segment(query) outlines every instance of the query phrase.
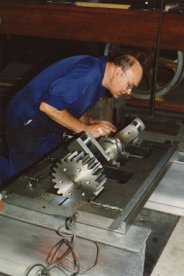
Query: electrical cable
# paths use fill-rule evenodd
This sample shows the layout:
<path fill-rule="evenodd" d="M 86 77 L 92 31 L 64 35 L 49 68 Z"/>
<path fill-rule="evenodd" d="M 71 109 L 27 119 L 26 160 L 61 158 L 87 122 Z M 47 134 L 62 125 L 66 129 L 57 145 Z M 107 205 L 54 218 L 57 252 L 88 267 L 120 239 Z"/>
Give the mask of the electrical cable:
<path fill-rule="evenodd" d="M 66 218 L 65 223 L 65 225 L 59 227 L 56 231 L 57 234 L 62 237 L 53 247 L 50 251 L 46 258 L 45 263 L 46 261 L 46 265 L 40 264 L 35 264 L 29 268 L 28 269 L 25 276 L 29 276 L 33 269 L 41 267 L 40 268 L 42 269 L 37 270 L 36 275 L 39 276 L 51 276 L 50 272 L 51 272 L 52 269 L 59 269 L 64 275 L 69 276 L 73 276 L 86 273 L 87 272 L 94 268 L 98 262 L 99 251 L 99 247 L 97 243 L 95 241 L 94 243 L 96 247 L 96 253 L 94 263 L 88 268 L 86 270 L 80 271 L 80 264 L 79 257 L 75 249 L 74 250 L 74 245 L 76 237 L 76 235 L 72 228 L 72 226 L 76 219 L 76 215 L 74 214 L 73 216 Z M 66 257 L 70 255 L 72 256 L 73 270 L 70 269 L 64 265 L 63 261 Z M 61 255 L 61 248 L 62 250 L 65 245 L 66 249 Z M 79 239 L 87 240 L 87 239 L 79 237 Z M 67 274 L 70 273 L 72 274 Z"/>
<path fill-rule="evenodd" d="M 99 252 L 99 247 L 97 243 L 96 242 L 92 242 L 95 244 L 96 248 L 96 254 L 94 262 L 90 267 L 85 270 L 79 272 L 81 273 L 78 274 L 83 274 L 90 271 L 90 270 L 96 266 L 98 262 Z M 80 239 L 86 240 L 88 239 L 81 238 Z"/>

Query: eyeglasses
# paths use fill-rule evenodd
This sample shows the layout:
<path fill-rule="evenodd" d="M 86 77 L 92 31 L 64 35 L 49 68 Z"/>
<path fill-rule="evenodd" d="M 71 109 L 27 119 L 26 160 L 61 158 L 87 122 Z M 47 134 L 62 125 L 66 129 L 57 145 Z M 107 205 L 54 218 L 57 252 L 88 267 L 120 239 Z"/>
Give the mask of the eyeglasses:
<path fill-rule="evenodd" d="M 127 85 L 126 89 L 129 90 L 133 90 L 135 87 L 134 83 L 131 83 L 128 78 L 124 69 L 122 69 L 122 70 L 127 81 Z"/>

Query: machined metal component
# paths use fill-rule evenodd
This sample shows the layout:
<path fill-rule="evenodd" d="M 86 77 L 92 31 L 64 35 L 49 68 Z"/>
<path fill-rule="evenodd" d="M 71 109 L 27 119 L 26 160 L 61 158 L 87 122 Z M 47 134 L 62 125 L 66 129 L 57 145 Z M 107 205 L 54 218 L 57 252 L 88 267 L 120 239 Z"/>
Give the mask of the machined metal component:
<path fill-rule="evenodd" d="M 91 158 L 94 157 L 98 156 L 97 160 L 99 158 L 101 159 L 99 160 L 104 160 L 108 161 L 110 160 L 108 155 L 106 153 L 103 148 L 100 144 L 89 132 L 85 132 L 79 137 L 70 143 L 68 147 L 68 151 L 71 152 L 76 151 L 80 152 L 82 151 L 89 155 Z"/>
<path fill-rule="evenodd" d="M 138 139 L 140 132 L 144 130 L 145 126 L 143 122 L 138 118 L 136 118 L 127 126 L 119 132 L 113 137 L 104 137 L 100 138 L 99 142 L 108 157 L 110 162 L 116 164 L 116 160 L 119 158 L 117 157 L 124 156 L 126 159 L 129 155 L 129 153 L 125 151 L 125 145 L 129 143 L 135 143 Z"/>
<path fill-rule="evenodd" d="M 115 135 L 115 138 L 118 138 L 122 144 L 126 144 L 125 145 L 131 142 L 133 142 L 132 143 L 136 141 L 140 133 L 141 132 L 145 129 L 145 125 L 144 124 L 140 118 L 135 118 L 130 124 L 124 128 L 119 132 Z"/>
<path fill-rule="evenodd" d="M 120 140 L 112 137 L 104 137 L 100 138 L 99 142 L 102 147 L 107 155 L 109 156 L 110 160 L 111 161 L 116 160 L 118 156 L 122 154 L 123 148 L 122 144 L 121 144 Z"/>
<path fill-rule="evenodd" d="M 55 183 L 54 188 L 58 189 L 57 193 L 67 198 L 71 198 L 77 200 L 91 200 L 99 194 L 104 188 L 103 186 L 107 179 L 103 172 L 103 168 L 100 162 L 94 157 L 92 158 L 87 154 L 83 152 L 73 151 L 75 152 L 70 153 L 63 158 L 56 165 L 53 169 L 55 171 L 52 173 L 53 179 L 51 180 Z"/>

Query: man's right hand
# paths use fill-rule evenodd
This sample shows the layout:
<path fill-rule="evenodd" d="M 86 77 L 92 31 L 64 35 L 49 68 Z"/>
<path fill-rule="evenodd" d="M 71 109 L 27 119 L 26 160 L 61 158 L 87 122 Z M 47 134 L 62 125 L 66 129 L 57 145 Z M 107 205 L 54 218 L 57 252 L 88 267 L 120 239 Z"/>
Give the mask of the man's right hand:
<path fill-rule="evenodd" d="M 88 125 L 87 130 L 89 132 L 96 138 L 103 136 L 107 136 L 111 134 L 111 133 L 116 131 L 116 128 L 111 122 L 102 120 L 103 121 L 98 120 L 97 122 L 92 124 Z"/>

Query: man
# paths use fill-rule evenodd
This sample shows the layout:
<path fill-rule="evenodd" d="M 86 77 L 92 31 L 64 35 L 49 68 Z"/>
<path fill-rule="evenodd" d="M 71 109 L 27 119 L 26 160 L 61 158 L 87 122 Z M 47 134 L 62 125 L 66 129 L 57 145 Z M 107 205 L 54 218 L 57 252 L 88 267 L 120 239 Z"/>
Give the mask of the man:
<path fill-rule="evenodd" d="M 66 58 L 50 66 L 40 73 L 13 97 L 8 106 L 6 117 L 6 129 L 7 141 L 9 149 L 9 157 L 12 169 L 15 174 L 21 171 L 37 161 L 46 155 L 55 148 L 62 143 L 62 135 L 67 129 L 75 133 L 79 133 L 84 131 L 88 131 L 95 137 L 105 136 L 117 130 L 111 122 L 100 120 L 96 120 L 85 115 L 107 91 L 108 90 L 115 99 L 122 95 L 131 93 L 133 87 L 138 85 L 142 77 L 142 69 L 140 64 L 134 57 L 127 55 L 110 59 L 106 57 L 99 58 L 83 55 Z"/>

